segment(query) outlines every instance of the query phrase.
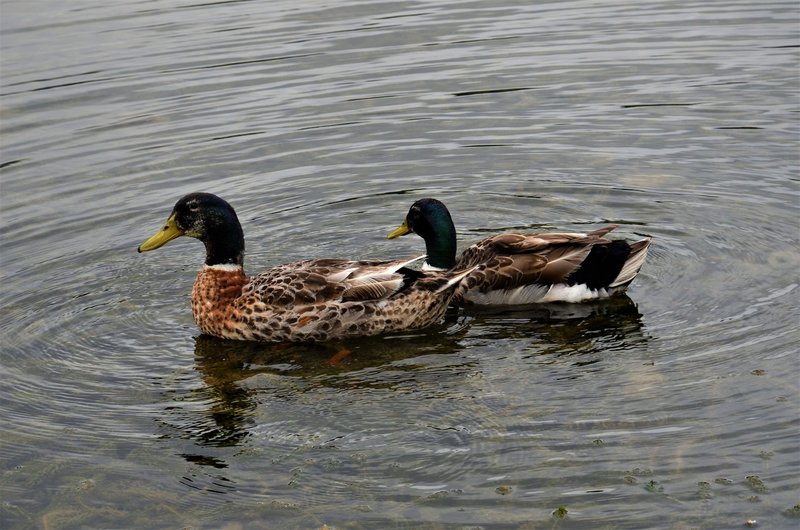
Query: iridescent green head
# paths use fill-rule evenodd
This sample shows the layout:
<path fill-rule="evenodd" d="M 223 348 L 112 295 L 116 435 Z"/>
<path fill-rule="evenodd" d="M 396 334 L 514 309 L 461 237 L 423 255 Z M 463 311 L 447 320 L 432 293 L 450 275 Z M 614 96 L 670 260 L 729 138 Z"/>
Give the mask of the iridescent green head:
<path fill-rule="evenodd" d="M 441 201 L 431 198 L 417 200 L 410 208 L 402 224 L 388 235 L 387 239 L 393 239 L 414 232 L 425 240 L 428 264 L 436 268 L 449 269 L 455 265 L 456 243 L 456 231 L 449 211 Z"/>

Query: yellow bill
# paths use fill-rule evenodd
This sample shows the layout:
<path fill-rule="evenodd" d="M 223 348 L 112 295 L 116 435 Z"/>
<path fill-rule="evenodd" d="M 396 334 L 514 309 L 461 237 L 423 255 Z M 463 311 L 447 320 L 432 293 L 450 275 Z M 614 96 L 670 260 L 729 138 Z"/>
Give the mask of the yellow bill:
<path fill-rule="evenodd" d="M 164 245 L 168 242 L 185 234 L 179 229 L 175 221 L 175 214 L 173 214 L 167 221 L 161 230 L 141 244 L 138 248 L 138 252 L 144 252 L 156 249 Z"/>
<path fill-rule="evenodd" d="M 387 239 L 393 239 L 411 233 L 411 231 L 408 227 L 407 221 L 405 219 L 402 224 L 397 228 L 387 235 Z"/>

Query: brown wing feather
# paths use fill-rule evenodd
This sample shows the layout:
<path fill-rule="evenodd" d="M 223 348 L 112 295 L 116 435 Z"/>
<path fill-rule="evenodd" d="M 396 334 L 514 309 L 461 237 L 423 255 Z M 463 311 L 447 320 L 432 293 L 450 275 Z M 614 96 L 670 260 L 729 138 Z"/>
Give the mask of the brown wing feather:
<path fill-rule="evenodd" d="M 251 283 L 247 286 L 247 290 L 258 296 L 263 303 L 269 306 L 287 306 L 313 304 L 340 298 L 346 288 L 345 284 L 334 282 L 329 282 L 326 278 L 331 269 L 324 267 L 318 269 L 300 268 L 292 268 L 292 265 L 301 265 L 298 263 L 275 267 L 264 273 L 251 278 Z"/>
<path fill-rule="evenodd" d="M 585 245 L 563 244 L 561 245 L 555 245 L 547 249 L 543 257 L 547 259 L 547 264 L 541 274 L 540 283 L 551 284 L 563 283 L 571 273 L 578 269 L 589 253 L 592 245 Z"/>
<path fill-rule="evenodd" d="M 477 289 L 483 292 L 494 290 L 503 290 L 526 284 L 535 283 L 539 278 L 547 263 L 545 259 L 534 254 L 523 254 L 514 256 L 496 256 L 474 269 L 465 279 L 462 283 L 462 288 Z"/>
<path fill-rule="evenodd" d="M 586 235 L 599 237 L 603 237 L 620 226 L 616 224 L 612 224 L 598 229 L 590 232 Z"/>
<path fill-rule="evenodd" d="M 377 300 L 387 298 L 399 290 L 404 283 L 402 274 L 391 274 L 384 277 L 376 278 L 357 279 L 346 283 L 347 287 L 342 296 L 342 301 L 364 301 Z"/>
<path fill-rule="evenodd" d="M 478 266 L 465 280 L 464 287 L 484 291 L 508 289 L 535 283 L 546 284 L 561 283 L 580 266 L 594 245 L 610 243 L 602 236 L 614 230 L 617 225 L 612 225 L 594 231 L 588 234 L 558 233 L 526 234 L 506 233 L 490 237 L 480 241 L 464 251 L 456 264 L 457 270 L 473 266 Z"/>
<path fill-rule="evenodd" d="M 247 294 L 256 294 L 263 303 L 272 306 L 310 305 L 332 301 L 356 301 L 367 302 L 390 298 L 413 281 L 416 289 L 428 292 L 435 292 L 448 282 L 448 276 L 444 275 L 421 276 L 413 279 L 399 272 L 390 272 L 405 262 L 395 261 L 355 261 L 326 259 L 324 260 L 308 260 L 277 266 L 264 273 L 252 277 L 245 289 Z"/>

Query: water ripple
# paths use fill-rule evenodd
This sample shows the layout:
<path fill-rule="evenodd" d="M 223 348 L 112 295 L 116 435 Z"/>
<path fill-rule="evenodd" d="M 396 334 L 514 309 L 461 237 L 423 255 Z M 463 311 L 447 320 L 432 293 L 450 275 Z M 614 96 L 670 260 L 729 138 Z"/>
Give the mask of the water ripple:
<path fill-rule="evenodd" d="M 411 4 L 258 2 L 13 3 L 3 7 L 0 59 L 2 104 L 0 292 L 3 377 L 0 382 L 4 461 L 0 527 L 148 527 L 154 519 L 173 527 L 235 526 L 265 520 L 282 529 L 332 526 L 399 527 L 549 525 L 555 508 L 564 505 L 573 524 L 641 527 L 656 519 L 673 526 L 735 527 L 752 518 L 779 527 L 797 494 L 796 389 L 797 225 L 796 27 L 786 2 L 638 5 L 627 2 L 486 3 L 427 0 Z M 406 257 L 422 251 L 419 238 L 385 239 L 418 197 L 439 197 L 451 208 L 461 247 L 499 231 L 581 230 L 616 222 L 621 238 L 654 237 L 648 262 L 625 297 L 598 304 L 449 312 L 443 324 L 430 330 L 338 344 L 282 347 L 225 342 L 196 335 L 188 299 L 203 249 L 196 241 L 176 241 L 154 255 L 136 255 L 135 247 L 163 222 L 178 196 L 197 189 L 218 193 L 235 205 L 248 239 L 248 270 L 308 257 Z"/>

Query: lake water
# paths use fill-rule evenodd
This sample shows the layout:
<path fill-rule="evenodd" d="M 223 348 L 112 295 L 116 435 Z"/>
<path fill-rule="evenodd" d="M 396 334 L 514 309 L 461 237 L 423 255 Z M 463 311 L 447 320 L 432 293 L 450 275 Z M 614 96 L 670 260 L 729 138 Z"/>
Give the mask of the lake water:
<path fill-rule="evenodd" d="M 0 417 L 0 528 L 364 529 L 717 528 L 796 528 L 800 522 L 799 248 L 800 40 L 798 2 L 577 0 L 564 2 L 188 1 L 4 0 L 0 10 L 2 263 Z M 423 332 L 319 345 L 285 347 L 223 341 L 198 335 L 188 300 L 204 251 L 188 238 L 143 256 L 135 248 L 159 227 L 180 195 L 193 191 L 215 192 L 236 206 L 248 240 L 248 272 L 300 258 L 405 258 L 424 249 L 419 237 L 385 240 L 415 199 L 433 195 L 453 212 L 461 247 L 500 230 L 588 230 L 613 221 L 624 238 L 654 237 L 650 257 L 626 297 L 600 303 L 492 311 L 451 310 L 441 324 Z"/>

